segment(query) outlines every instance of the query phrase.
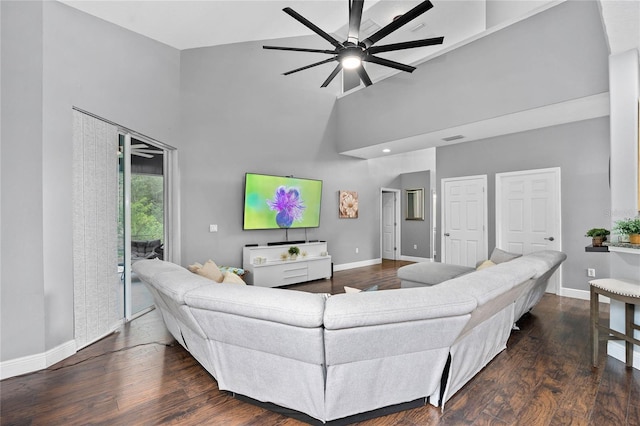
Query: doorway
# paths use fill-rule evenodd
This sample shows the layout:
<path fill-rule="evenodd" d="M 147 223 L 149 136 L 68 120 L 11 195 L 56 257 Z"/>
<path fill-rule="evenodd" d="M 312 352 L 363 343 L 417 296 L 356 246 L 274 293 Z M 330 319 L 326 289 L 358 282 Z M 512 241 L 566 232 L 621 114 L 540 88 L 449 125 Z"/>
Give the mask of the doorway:
<path fill-rule="evenodd" d="M 165 221 L 166 168 L 165 163 L 166 149 L 151 140 L 125 132 L 119 132 L 119 192 L 118 239 L 118 263 L 121 268 L 121 277 L 123 315 L 127 320 L 149 311 L 153 306 L 153 298 L 145 286 L 129 267 L 137 261 L 148 259 L 157 259 L 164 260 L 164 249 L 167 239 Z"/>
<path fill-rule="evenodd" d="M 401 233 L 399 228 L 400 224 L 400 201 L 401 192 L 397 189 L 393 189 L 381 188 L 381 258 L 391 260 L 399 260 L 398 247 L 402 247 L 400 239 Z"/>
<path fill-rule="evenodd" d="M 143 136 L 122 129 L 119 133 L 119 204 L 118 227 L 118 263 L 121 269 L 122 305 L 124 319 L 130 320 L 153 309 L 153 299 L 146 287 L 130 268 L 135 262 L 148 259 L 168 260 L 171 235 L 168 217 L 169 208 L 168 197 L 170 187 L 168 174 L 170 150 L 167 146 Z"/>
<path fill-rule="evenodd" d="M 560 182 L 561 172 L 560 168 L 549 168 L 496 174 L 496 246 L 510 252 L 525 254 L 540 250 L 561 250 L 561 203 Z M 547 288 L 547 292 L 559 294 L 560 286 L 560 269 L 550 278 Z"/>
<path fill-rule="evenodd" d="M 487 259 L 488 246 L 487 227 L 487 175 L 442 179 L 442 241 L 443 263 L 475 267 L 478 261 Z"/>

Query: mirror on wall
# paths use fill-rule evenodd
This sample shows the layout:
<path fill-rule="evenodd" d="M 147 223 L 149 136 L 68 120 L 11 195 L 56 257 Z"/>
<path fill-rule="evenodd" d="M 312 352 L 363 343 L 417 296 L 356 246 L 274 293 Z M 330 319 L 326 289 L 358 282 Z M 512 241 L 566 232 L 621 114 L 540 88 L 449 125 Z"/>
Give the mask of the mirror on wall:
<path fill-rule="evenodd" d="M 406 197 L 406 220 L 424 220 L 424 189 L 420 188 L 420 189 L 405 189 Z"/>

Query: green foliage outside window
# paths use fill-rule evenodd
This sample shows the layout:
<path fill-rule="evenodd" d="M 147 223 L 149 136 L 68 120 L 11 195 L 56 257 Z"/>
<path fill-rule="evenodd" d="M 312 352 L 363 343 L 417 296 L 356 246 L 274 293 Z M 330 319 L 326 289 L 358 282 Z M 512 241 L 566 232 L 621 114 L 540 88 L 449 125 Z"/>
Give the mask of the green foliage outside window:
<path fill-rule="evenodd" d="M 131 240 L 138 241 L 164 239 L 164 187 L 163 175 L 154 175 L 132 174 L 131 179 Z M 119 262 L 122 262 L 123 255 L 124 227 L 123 221 L 124 215 L 123 188 L 123 176 L 121 172 L 119 179 L 119 186 L 120 196 L 118 230 L 119 239 L 118 250 L 118 254 Z"/>
<path fill-rule="evenodd" d="M 134 174 L 132 177 L 131 188 L 132 192 L 131 197 L 131 240 L 147 240 L 164 239 L 163 216 L 163 177 L 152 175 L 138 175 Z"/>

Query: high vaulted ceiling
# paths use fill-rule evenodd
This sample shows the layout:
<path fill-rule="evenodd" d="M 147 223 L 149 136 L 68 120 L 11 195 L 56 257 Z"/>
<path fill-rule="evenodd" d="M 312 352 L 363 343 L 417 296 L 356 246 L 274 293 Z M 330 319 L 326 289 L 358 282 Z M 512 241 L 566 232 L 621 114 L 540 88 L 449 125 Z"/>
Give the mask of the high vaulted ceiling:
<path fill-rule="evenodd" d="M 348 12 L 348 2 L 344 0 L 292 0 L 288 1 L 260 0 L 58 0 L 68 5 L 181 50 L 192 48 L 257 40 L 266 40 L 312 34 L 312 32 L 282 12 L 283 7 L 291 7 L 326 31 L 345 37 Z M 558 0 L 461 0 L 453 1 L 433 0 L 434 8 L 397 32 L 411 39 L 438 34 L 455 41 L 468 34 L 484 30 L 500 21 L 513 20 L 549 3 L 557 3 Z M 638 23 L 640 19 L 640 9 L 636 0 L 592 0 L 600 2 L 603 14 L 613 51 L 640 46 Z M 366 0 L 362 26 L 376 25 L 384 26 L 396 16 L 409 10 L 420 2 L 403 0 Z"/>
<path fill-rule="evenodd" d="M 314 34 L 310 30 L 283 12 L 283 7 L 290 7 L 340 40 L 347 38 L 348 0 L 235 0 L 231 1 L 213 0 L 58 0 L 63 3 L 178 49 L 186 49 L 258 40 L 270 40 L 268 44 L 277 45 L 277 39 Z M 559 0 L 432 0 L 434 7 L 416 19 L 385 38 L 385 44 L 440 36 L 446 37 L 443 45 L 418 48 L 384 54 L 386 58 L 409 64 L 414 64 L 427 57 L 496 26 L 517 21 Z M 640 2 L 633 0 L 585 0 L 600 2 L 604 24 L 612 53 L 640 47 Z M 417 0 L 366 0 L 362 21 L 362 32 L 366 36 L 387 24 L 396 16 L 404 13 L 422 2 Z M 318 58 L 317 54 L 296 54 L 300 56 L 301 66 L 313 62 Z M 375 81 L 390 73 L 385 67 L 376 67 L 371 76 Z"/>
<path fill-rule="evenodd" d="M 209 0 L 171 0 L 167 1 L 147 0 L 56 0 L 140 34 L 181 50 L 202 47 L 251 41 L 266 41 L 271 45 L 279 45 L 279 38 L 314 35 L 310 30 L 283 12 L 283 7 L 290 7 L 338 39 L 346 39 L 348 10 L 348 2 L 344 0 L 292 0 L 286 1 L 264 0 L 237 0 L 231 1 Z M 433 8 L 384 39 L 384 44 L 440 36 L 446 37 L 443 45 L 386 53 L 385 57 L 414 66 L 442 50 L 448 50 L 553 6 L 566 0 L 432 0 Z M 577 120 L 604 116 L 608 114 L 608 95 L 604 93 L 597 96 L 507 116 L 420 136 L 419 141 L 412 138 L 394 142 L 393 153 L 405 152 L 424 147 L 442 145 L 442 137 L 457 134 L 467 135 L 462 142 L 541 127 Z M 600 8 L 604 32 L 611 53 L 618 53 L 634 48 L 640 48 L 640 0 L 574 0 L 597 2 Z M 389 0 L 366 0 L 362 21 L 362 32 L 367 36 L 388 23 L 395 17 L 415 7 L 421 1 Z M 370 146 L 346 154 L 362 158 L 373 158 L 382 156 L 381 146 Z M 374 82 L 387 76 L 391 73 L 383 66 L 367 69 Z M 312 53 L 290 52 L 299 56 L 300 67 L 316 61 L 317 55 Z M 317 36 L 320 45 L 325 42 Z"/>
<path fill-rule="evenodd" d="M 335 35 L 340 40 L 347 38 L 348 2 L 344 0 L 325 0 L 321 1 L 303 0 L 276 1 L 270 0 L 246 0 L 224 1 L 214 0 L 186 1 L 60 0 L 68 5 L 181 50 L 186 49 L 257 40 L 270 40 L 269 44 L 277 45 L 277 38 L 293 37 L 314 34 L 310 30 L 283 12 L 283 7 L 291 7 L 324 30 Z M 411 63 L 481 32 L 487 28 L 485 6 L 485 0 L 462 0 L 452 1 L 434 0 L 432 9 L 385 38 L 385 44 L 416 39 L 445 36 L 445 43 L 441 46 L 432 46 L 385 54 L 390 59 Z M 406 12 L 421 2 L 401 0 L 367 0 L 362 20 L 362 32 L 366 36 L 391 22 L 393 18 Z M 509 6 L 507 15 L 520 15 L 549 2 L 549 0 L 521 1 Z M 298 54 L 302 64 L 315 61 L 317 54 Z"/>

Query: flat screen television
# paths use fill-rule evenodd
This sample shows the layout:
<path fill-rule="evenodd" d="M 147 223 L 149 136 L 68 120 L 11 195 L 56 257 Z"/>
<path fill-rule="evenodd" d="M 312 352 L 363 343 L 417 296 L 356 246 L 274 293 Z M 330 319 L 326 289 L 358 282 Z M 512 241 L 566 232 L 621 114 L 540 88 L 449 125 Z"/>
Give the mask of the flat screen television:
<path fill-rule="evenodd" d="M 268 229 L 310 228 L 319 227 L 322 191 L 322 181 L 313 179 L 266 175 L 253 173 L 245 173 L 244 211 L 243 229 L 247 230 Z"/>

